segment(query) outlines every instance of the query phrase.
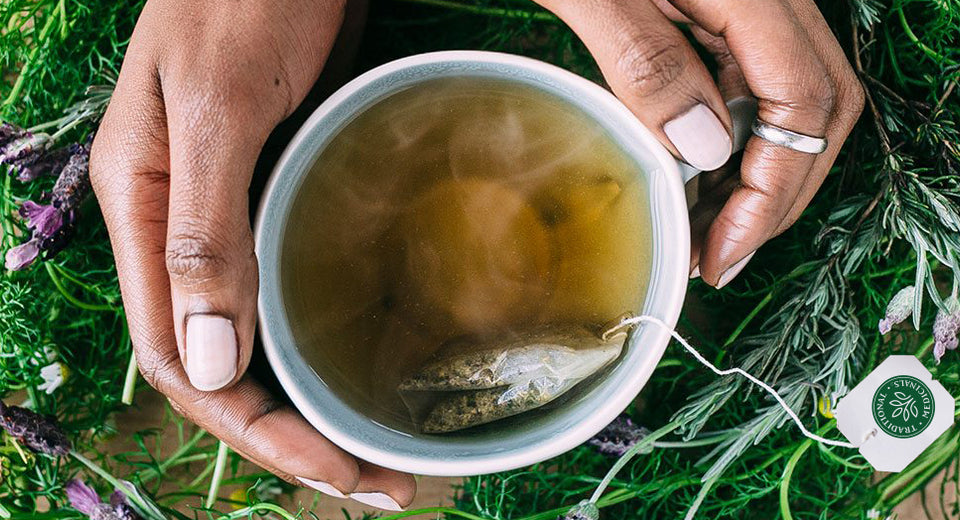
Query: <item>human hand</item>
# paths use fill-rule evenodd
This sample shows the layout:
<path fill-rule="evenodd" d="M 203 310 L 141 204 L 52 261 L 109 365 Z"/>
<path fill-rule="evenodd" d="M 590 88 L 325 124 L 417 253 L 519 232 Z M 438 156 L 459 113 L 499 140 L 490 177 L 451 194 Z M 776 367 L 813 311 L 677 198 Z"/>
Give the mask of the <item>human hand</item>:
<path fill-rule="evenodd" d="M 255 162 L 270 131 L 300 103 L 316 80 L 341 25 L 343 0 L 308 0 L 243 2 L 152 0 L 146 3 L 130 43 L 114 94 L 94 142 L 90 165 L 91 177 L 112 241 L 131 335 L 141 372 L 180 412 L 249 459 L 292 482 L 299 480 L 334 496 L 348 494 L 357 501 L 396 510 L 412 501 L 416 486 L 413 477 L 355 460 L 323 437 L 294 410 L 279 403 L 249 376 L 243 376 L 249 362 L 254 338 L 258 276 L 248 212 L 248 190 Z"/>
<path fill-rule="evenodd" d="M 822 154 L 806 154 L 752 136 L 746 146 L 738 177 L 724 182 L 719 175 L 701 175 L 701 184 L 709 187 L 707 195 L 692 211 L 691 268 L 713 286 L 722 287 L 739 273 L 762 243 L 781 233 L 796 221 L 822 183 L 863 108 L 863 91 L 838 42 L 812 0 L 536 0 L 571 26 L 591 51 L 613 91 L 674 155 L 703 171 L 717 170 L 731 155 L 731 120 L 723 100 L 747 94 L 758 98 L 760 121 L 806 135 L 826 138 L 829 146 Z M 719 81 L 715 82 L 689 42 L 673 22 L 689 24 L 694 37 L 717 59 Z"/>

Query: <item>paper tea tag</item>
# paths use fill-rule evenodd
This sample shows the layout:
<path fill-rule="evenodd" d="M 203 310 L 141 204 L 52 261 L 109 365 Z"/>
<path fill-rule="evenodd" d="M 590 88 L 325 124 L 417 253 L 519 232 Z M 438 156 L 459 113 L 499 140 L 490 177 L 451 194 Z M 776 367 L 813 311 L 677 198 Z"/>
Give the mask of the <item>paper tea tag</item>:
<path fill-rule="evenodd" d="M 840 432 L 852 443 L 858 447 L 860 452 L 873 467 L 879 471 L 900 472 L 954 423 L 954 399 L 939 382 L 933 380 L 930 373 L 917 358 L 911 355 L 892 355 L 884 361 L 838 403 L 835 412 Z"/>

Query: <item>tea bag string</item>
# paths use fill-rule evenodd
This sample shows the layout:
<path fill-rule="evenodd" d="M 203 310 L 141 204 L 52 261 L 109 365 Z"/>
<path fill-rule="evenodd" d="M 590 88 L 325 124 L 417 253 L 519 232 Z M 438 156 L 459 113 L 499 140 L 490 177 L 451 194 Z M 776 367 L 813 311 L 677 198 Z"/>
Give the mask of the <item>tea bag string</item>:
<path fill-rule="evenodd" d="M 827 445 L 856 449 L 858 446 L 848 442 L 828 439 L 809 431 L 803 424 L 801 420 L 774 388 L 747 372 L 737 367 L 721 370 L 707 360 L 678 333 L 674 329 L 658 318 L 647 315 L 626 317 L 603 333 L 603 340 L 608 339 L 612 334 L 642 323 L 651 323 L 660 327 L 665 330 L 687 350 L 694 358 L 719 376 L 738 374 L 760 387 L 770 394 L 790 417 L 805 437 Z"/>

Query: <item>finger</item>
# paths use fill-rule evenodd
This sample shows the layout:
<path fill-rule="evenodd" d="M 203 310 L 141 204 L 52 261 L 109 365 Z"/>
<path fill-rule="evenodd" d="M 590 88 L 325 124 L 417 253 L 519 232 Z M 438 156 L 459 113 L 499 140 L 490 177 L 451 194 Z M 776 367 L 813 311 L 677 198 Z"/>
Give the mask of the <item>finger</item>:
<path fill-rule="evenodd" d="M 388 510 L 401 510 L 412 502 L 417 488 L 416 481 L 412 475 L 399 473 L 370 463 L 360 462 L 360 480 L 354 492 L 350 494 L 350 498 L 365 504 Z M 391 490 L 391 493 L 384 493 L 383 490 Z"/>
<path fill-rule="evenodd" d="M 780 2 L 716 2 L 709 0 L 675 0 L 671 3 L 710 34 L 723 37 L 759 104 L 758 117 L 768 123 L 813 136 L 824 136 L 835 103 L 835 88 L 826 68 L 812 47 L 810 37 L 791 9 Z M 773 235 L 787 217 L 815 161 L 814 155 L 794 151 L 753 137 L 747 144 L 741 167 L 741 185 L 733 192 L 708 232 L 701 257 L 701 274 L 712 285 L 721 286 L 730 280 L 759 246 Z"/>
<path fill-rule="evenodd" d="M 243 374 L 251 356 L 255 328 L 258 275 L 248 211 L 248 190 L 253 168 L 272 121 L 260 121 L 260 113 L 238 105 L 236 96 L 198 100 L 194 96 L 180 97 L 177 92 L 167 107 L 170 140 L 171 174 L 165 264 L 169 274 L 174 323 L 180 355 L 191 383 L 198 390 L 214 391 L 230 385 Z M 197 88 L 209 92 L 210 88 L 201 85 Z"/>
<path fill-rule="evenodd" d="M 691 229 L 691 246 L 690 277 L 695 278 L 700 276 L 699 263 L 703 242 L 713 220 L 720 211 L 739 179 L 740 154 L 736 154 L 718 170 L 704 171 L 687 184 L 688 201 Z M 724 99 L 729 101 L 738 98 L 753 98 L 736 62 L 722 38 L 714 36 L 696 26 L 692 26 L 691 31 L 694 36 L 714 58 L 717 64 L 717 84 Z M 690 21 L 664 0 L 658 0 L 658 6 L 663 10 L 668 7 L 672 12 L 665 12 L 670 19 L 682 23 Z"/>
<path fill-rule="evenodd" d="M 701 173 L 698 177 L 702 187 L 696 202 L 689 210 L 691 237 L 690 260 L 690 278 L 696 278 L 701 275 L 699 266 L 703 244 L 711 225 L 726 203 L 730 195 L 739 183 L 738 173 L 739 163 L 735 158 L 730 163 L 715 171 Z"/>
<path fill-rule="evenodd" d="M 828 145 L 827 149 L 817 156 L 808 176 L 787 216 L 775 233 L 780 234 L 796 221 L 810 202 L 828 174 L 838 155 L 846 138 L 859 118 L 864 106 L 864 96 L 863 89 L 844 52 L 816 5 L 811 0 L 790 0 L 790 5 L 811 36 L 813 46 L 836 84 L 836 103 L 826 130 Z"/>
<path fill-rule="evenodd" d="M 700 170 L 712 170 L 726 162 L 731 152 L 730 117 L 714 82 L 706 68 L 681 32 L 648 0 L 625 2 L 614 0 L 600 0 L 589 2 L 578 0 L 541 0 L 542 4 L 568 23 L 589 48 L 614 92 L 672 153 Z"/>
<path fill-rule="evenodd" d="M 700 277 L 699 264 L 703 243 L 713 221 L 720 212 L 739 181 L 739 171 L 742 155 L 736 153 L 733 158 L 720 169 L 701 173 L 697 178 L 697 204 L 690 208 L 691 228 L 691 278 Z M 691 28 L 692 34 L 715 59 L 717 66 L 717 84 L 724 99 L 729 100 L 741 97 L 753 97 L 739 67 L 722 37 L 714 36 L 694 24 Z M 668 6 L 674 13 L 667 16 L 682 23 L 686 17 L 682 15 L 665 0 L 658 0 L 658 6 L 663 10 Z"/>

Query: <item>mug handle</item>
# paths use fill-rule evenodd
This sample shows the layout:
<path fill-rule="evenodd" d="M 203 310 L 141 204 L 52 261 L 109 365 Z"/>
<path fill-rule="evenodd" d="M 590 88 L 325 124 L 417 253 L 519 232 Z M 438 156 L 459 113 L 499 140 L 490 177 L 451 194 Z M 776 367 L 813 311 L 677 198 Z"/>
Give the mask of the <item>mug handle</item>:
<path fill-rule="evenodd" d="M 732 119 L 733 131 L 732 152 L 735 153 L 743 149 L 752 132 L 751 127 L 757 116 L 757 103 L 756 99 L 746 96 L 730 99 L 726 104 Z M 681 161 L 678 161 L 682 182 L 685 184 L 698 175 L 701 171 Z"/>

